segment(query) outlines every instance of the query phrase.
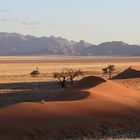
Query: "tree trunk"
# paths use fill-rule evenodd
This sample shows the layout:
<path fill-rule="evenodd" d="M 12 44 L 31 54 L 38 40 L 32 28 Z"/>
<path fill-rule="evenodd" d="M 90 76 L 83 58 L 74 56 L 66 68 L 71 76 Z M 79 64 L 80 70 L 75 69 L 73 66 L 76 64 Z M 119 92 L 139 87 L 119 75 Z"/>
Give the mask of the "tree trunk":
<path fill-rule="evenodd" d="M 111 74 L 113 73 L 109 72 L 109 79 L 111 79 Z"/>
<path fill-rule="evenodd" d="M 69 79 L 71 80 L 71 84 L 73 84 L 73 82 L 74 84 L 73 79 Z"/>
<path fill-rule="evenodd" d="M 65 84 L 66 80 L 64 78 L 63 81 L 61 83 L 61 87 L 64 88 L 65 88 Z"/>

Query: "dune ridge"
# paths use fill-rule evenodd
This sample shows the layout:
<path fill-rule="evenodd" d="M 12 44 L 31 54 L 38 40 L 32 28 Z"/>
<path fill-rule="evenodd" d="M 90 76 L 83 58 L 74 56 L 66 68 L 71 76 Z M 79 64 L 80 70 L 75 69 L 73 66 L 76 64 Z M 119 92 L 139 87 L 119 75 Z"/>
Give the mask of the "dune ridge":
<path fill-rule="evenodd" d="M 115 79 L 123 79 L 136 78 L 140 78 L 140 66 L 132 66 L 130 67 L 121 73 L 114 77 L 112 78 Z"/>

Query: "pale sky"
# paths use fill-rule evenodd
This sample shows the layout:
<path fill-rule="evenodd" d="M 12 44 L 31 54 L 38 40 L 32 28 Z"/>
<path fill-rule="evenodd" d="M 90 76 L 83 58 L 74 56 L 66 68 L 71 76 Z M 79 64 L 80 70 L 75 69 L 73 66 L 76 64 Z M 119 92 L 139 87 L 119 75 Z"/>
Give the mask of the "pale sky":
<path fill-rule="evenodd" d="M 14 32 L 24 34 L 29 34 L 37 36 L 56 36 L 56 37 L 60 36 L 67 39 L 76 41 L 83 40 L 90 42 L 94 44 L 98 44 L 102 42 L 111 41 L 123 41 L 132 44 L 140 44 L 140 0 L 0 0 L 0 32 Z"/>

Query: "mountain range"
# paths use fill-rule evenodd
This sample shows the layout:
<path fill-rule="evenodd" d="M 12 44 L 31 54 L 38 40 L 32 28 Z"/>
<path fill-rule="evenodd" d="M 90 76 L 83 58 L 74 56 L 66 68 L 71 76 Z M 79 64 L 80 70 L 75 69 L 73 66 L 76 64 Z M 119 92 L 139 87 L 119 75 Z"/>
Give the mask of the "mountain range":
<path fill-rule="evenodd" d="M 140 56 L 140 45 L 130 45 L 124 42 L 120 41 L 115 41 L 102 43 L 98 45 L 93 45 L 95 44 L 88 43 L 83 40 L 82 40 L 78 42 L 74 41 L 70 41 L 66 39 L 59 37 L 49 36 L 51 37 L 37 37 L 29 35 L 23 35 L 15 33 L 7 33 L 1 32 L 0 35 L 0 56 L 6 56 L 11 55 L 9 56 L 30 55 L 69 55 L 88 56 Z"/>

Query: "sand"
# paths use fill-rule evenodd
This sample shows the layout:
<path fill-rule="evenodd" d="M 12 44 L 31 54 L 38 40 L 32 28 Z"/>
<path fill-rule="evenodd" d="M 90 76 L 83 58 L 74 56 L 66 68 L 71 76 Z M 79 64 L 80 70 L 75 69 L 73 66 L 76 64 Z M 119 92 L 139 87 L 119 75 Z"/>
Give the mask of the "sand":
<path fill-rule="evenodd" d="M 68 134 L 75 135 L 84 136 L 89 134 L 89 132 L 94 131 L 102 125 L 104 125 L 109 129 L 114 129 L 120 127 L 127 128 L 131 129 L 136 128 L 140 129 L 140 94 L 134 90 L 117 83 L 112 80 L 108 80 L 98 77 L 90 77 L 83 78 L 74 88 L 69 88 L 62 91 L 61 97 L 55 97 L 54 101 L 50 102 L 30 102 L 20 103 L 6 107 L 0 109 L 0 138 L 3 140 L 33 140 L 31 139 L 39 140 L 59 139 L 64 139 Z M 72 96 L 69 96 L 71 92 Z M 59 98 L 59 101 L 56 100 Z"/>
<path fill-rule="evenodd" d="M 130 67 L 116 76 L 112 79 L 125 79 L 136 78 L 140 78 L 140 66 L 132 66 Z"/>

